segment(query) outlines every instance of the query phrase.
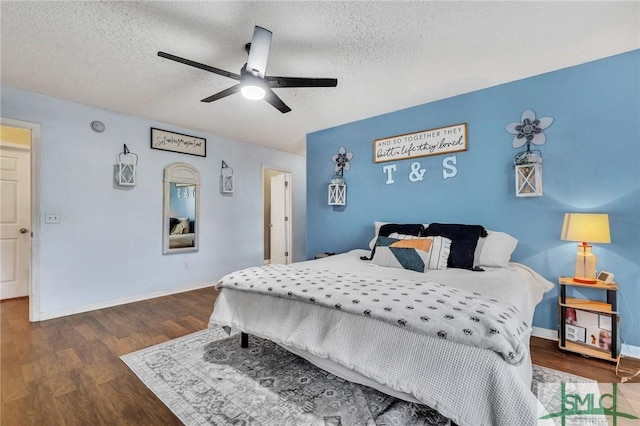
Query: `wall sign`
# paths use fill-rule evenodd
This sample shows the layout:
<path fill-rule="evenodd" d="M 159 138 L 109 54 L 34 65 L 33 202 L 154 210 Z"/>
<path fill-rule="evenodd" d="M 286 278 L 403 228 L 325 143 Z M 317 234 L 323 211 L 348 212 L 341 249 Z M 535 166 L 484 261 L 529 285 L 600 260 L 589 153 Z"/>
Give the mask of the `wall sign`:
<path fill-rule="evenodd" d="M 163 130 L 155 128 L 151 128 L 151 148 L 156 149 L 206 157 L 206 139 Z"/>
<path fill-rule="evenodd" d="M 425 130 L 423 131 L 374 140 L 374 162 L 378 163 L 383 162 L 449 153 L 458 152 L 467 150 L 466 123 L 463 123 L 450 126 Z"/>
<path fill-rule="evenodd" d="M 450 156 L 443 159 L 442 164 L 442 179 L 445 180 L 457 176 L 458 171 L 456 166 L 457 162 L 456 156 Z M 416 161 L 411 164 L 408 176 L 409 181 L 413 183 L 423 181 L 426 177 L 427 169 L 421 168 L 421 164 Z M 394 174 L 397 170 L 396 164 L 382 165 L 382 171 L 386 176 L 386 184 L 390 185 L 395 183 Z"/>

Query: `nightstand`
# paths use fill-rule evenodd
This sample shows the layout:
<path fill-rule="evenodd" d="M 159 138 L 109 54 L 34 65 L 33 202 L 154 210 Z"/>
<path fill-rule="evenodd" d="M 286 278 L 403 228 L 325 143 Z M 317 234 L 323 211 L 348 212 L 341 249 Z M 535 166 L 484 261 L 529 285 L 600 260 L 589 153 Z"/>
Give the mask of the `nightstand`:
<path fill-rule="evenodd" d="M 599 281 L 595 284 L 585 284 L 576 282 L 570 277 L 559 277 L 560 288 L 558 325 L 559 339 L 559 349 L 613 362 L 617 362 L 619 351 L 618 333 L 619 321 L 617 309 L 617 296 L 618 286 L 615 282 L 610 284 Z M 606 291 L 606 302 L 595 301 L 581 298 L 567 297 L 567 287 L 582 287 Z"/>

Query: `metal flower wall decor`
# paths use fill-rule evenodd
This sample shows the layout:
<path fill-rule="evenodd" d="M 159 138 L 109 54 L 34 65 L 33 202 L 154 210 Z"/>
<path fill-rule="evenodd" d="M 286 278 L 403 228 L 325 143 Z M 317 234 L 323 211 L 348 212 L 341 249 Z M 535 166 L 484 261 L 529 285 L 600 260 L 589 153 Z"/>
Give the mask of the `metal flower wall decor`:
<path fill-rule="evenodd" d="M 343 170 L 349 170 L 350 166 L 349 162 L 353 157 L 353 153 L 346 151 L 344 147 L 340 147 L 338 154 L 334 154 L 331 158 L 335 163 L 335 172 L 341 175 L 343 174 Z"/>
<path fill-rule="evenodd" d="M 532 110 L 528 109 L 522 113 L 520 122 L 514 122 L 507 125 L 505 129 L 509 133 L 515 135 L 512 141 L 513 148 L 518 148 L 523 147 L 526 143 L 526 150 L 522 151 L 515 155 L 514 162 L 515 166 L 516 196 L 521 197 L 542 196 L 542 153 L 537 149 L 532 151 L 530 145 L 532 143 L 539 146 L 546 143 L 546 137 L 543 132 L 546 129 L 553 123 L 554 119 L 551 117 L 544 117 L 536 118 L 535 114 Z"/>
<path fill-rule="evenodd" d="M 536 118 L 535 114 L 532 110 L 528 109 L 522 113 L 520 122 L 515 122 L 511 123 L 506 126 L 506 131 L 511 134 L 515 135 L 512 142 L 514 148 L 522 147 L 523 145 L 527 144 L 527 150 L 530 150 L 530 143 L 537 145 L 543 145 L 546 141 L 546 137 L 543 132 L 546 129 L 553 123 L 554 119 L 551 117 L 544 117 Z"/>
<path fill-rule="evenodd" d="M 350 169 L 349 161 L 353 158 L 353 153 L 347 152 L 344 147 L 340 147 L 338 154 L 334 154 L 331 158 L 335 165 L 335 174 L 329 185 L 328 204 L 334 206 L 342 206 L 346 204 L 346 183 L 343 176 L 343 172 Z"/>

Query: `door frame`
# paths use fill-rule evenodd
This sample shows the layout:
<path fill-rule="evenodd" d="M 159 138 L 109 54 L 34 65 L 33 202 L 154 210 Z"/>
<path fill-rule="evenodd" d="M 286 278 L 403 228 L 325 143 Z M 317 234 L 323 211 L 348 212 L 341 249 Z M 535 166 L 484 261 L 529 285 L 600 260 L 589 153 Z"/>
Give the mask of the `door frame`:
<path fill-rule="evenodd" d="M 40 171 L 40 124 L 24 121 L 0 117 L 0 124 L 7 126 L 26 129 L 30 130 L 31 137 L 30 156 L 30 193 L 31 207 L 30 216 L 31 242 L 29 268 L 29 320 L 32 322 L 40 321 L 40 243 L 40 187 L 39 183 Z"/>
<path fill-rule="evenodd" d="M 265 207 L 265 198 L 267 195 L 264 190 L 265 182 L 265 171 L 270 170 L 289 174 L 290 179 L 288 188 L 289 196 L 289 210 L 288 239 L 287 243 L 290 253 L 291 262 L 294 262 L 294 240 L 293 235 L 294 225 L 293 220 L 294 222 L 293 184 L 294 179 L 293 174 L 290 170 L 280 167 L 263 164 L 261 171 L 261 189 L 262 197 L 261 195 L 262 227 L 262 255 L 261 264 L 264 263 L 265 251 L 264 247 L 265 245 L 265 226 L 264 219 L 266 214 Z"/>

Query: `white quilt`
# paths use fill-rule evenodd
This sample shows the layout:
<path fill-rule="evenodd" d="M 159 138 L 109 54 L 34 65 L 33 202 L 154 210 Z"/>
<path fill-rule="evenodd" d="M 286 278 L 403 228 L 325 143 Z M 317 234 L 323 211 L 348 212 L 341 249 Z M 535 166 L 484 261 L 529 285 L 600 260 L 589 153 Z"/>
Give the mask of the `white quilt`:
<path fill-rule="evenodd" d="M 217 299 L 209 326 L 229 326 L 273 341 L 308 359 L 323 368 L 347 379 L 370 386 L 397 397 L 431 406 L 460 425 L 518 425 L 537 424 L 538 404 L 530 390 L 531 368 L 529 355 L 521 365 L 508 364 L 496 352 L 416 333 L 385 322 L 300 301 L 260 295 L 224 288 Z M 530 322 L 535 306 L 553 285 L 526 267 L 513 263 L 509 269 L 487 269 L 486 273 L 461 270 L 430 271 L 424 274 L 400 269 L 377 267 L 359 259 L 366 251 L 356 250 L 348 253 L 310 262 L 301 262 L 292 266 L 320 270 L 347 271 L 390 278 L 409 279 L 424 278 L 469 291 L 482 288 L 482 293 L 514 305 L 524 314 L 526 321 Z M 528 346 L 528 335 L 521 340 Z"/>
<path fill-rule="evenodd" d="M 479 291 L 470 292 L 434 282 L 381 277 L 345 272 L 337 272 L 327 269 L 321 271 L 297 266 L 276 264 L 243 269 L 229 274 L 218 281 L 216 288 L 228 288 L 306 302 L 375 319 L 420 333 L 465 344 L 496 351 L 509 363 L 518 364 L 527 356 L 527 345 L 521 341 L 522 336 L 530 334 L 530 327 L 516 307 L 491 297 L 483 297 Z"/>

